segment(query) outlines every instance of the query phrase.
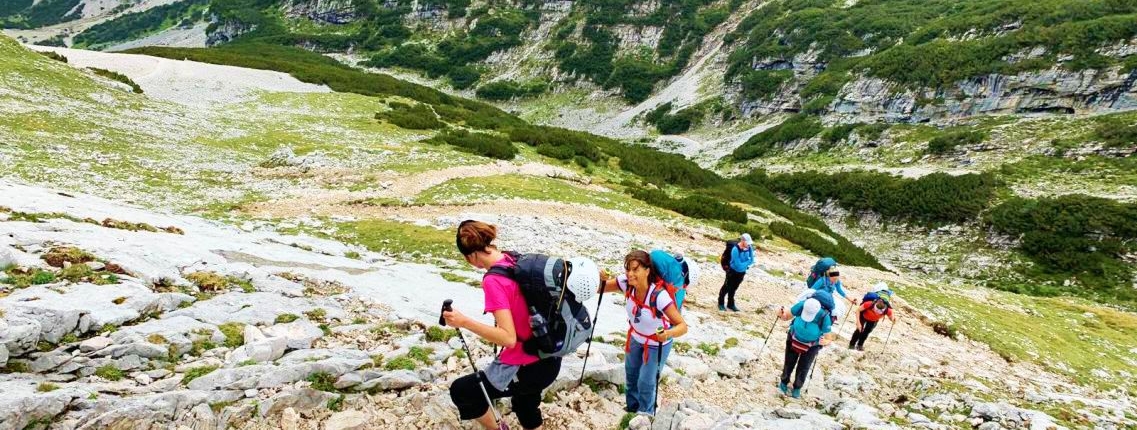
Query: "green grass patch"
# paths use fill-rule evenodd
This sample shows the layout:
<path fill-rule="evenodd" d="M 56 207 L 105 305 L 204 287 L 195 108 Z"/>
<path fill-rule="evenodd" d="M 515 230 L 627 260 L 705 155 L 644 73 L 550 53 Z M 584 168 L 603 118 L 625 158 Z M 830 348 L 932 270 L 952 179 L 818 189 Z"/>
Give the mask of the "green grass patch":
<path fill-rule="evenodd" d="M 218 326 L 218 328 L 225 336 L 224 346 L 231 348 L 235 348 L 244 345 L 244 338 L 243 333 L 245 325 L 241 323 L 233 322 L 228 322 Z"/>
<path fill-rule="evenodd" d="M 428 257 L 454 259 L 459 257 L 454 249 L 453 232 L 395 221 L 381 220 L 363 220 L 337 224 L 336 239 L 357 243 L 372 251 L 385 253 L 391 255 L 403 255 L 422 258 Z"/>
<path fill-rule="evenodd" d="M 280 314 L 275 318 L 274 323 L 278 324 L 283 323 L 290 323 L 296 321 L 300 317 L 294 314 Z"/>
<path fill-rule="evenodd" d="M 1050 371 L 1070 377 L 1079 382 L 1106 390 L 1118 387 L 1132 389 L 1132 380 L 1120 376 L 1122 371 L 1129 372 L 1133 367 L 1128 351 L 1137 347 L 1137 317 L 1132 314 L 1103 307 L 1081 299 L 1067 297 L 1043 298 L 987 290 L 987 303 L 980 303 L 959 292 L 938 285 L 934 287 L 906 287 L 897 292 L 916 307 L 940 319 L 945 327 L 954 327 L 969 338 L 988 344 L 999 355 L 1014 361 L 1034 362 Z M 1111 377 L 1101 378 L 1094 374 L 1094 370 L 1107 372 Z M 1004 309 L 1007 307 L 1030 311 L 1024 312 Z"/>
<path fill-rule="evenodd" d="M 119 381 L 125 377 L 125 373 L 121 370 L 111 364 L 107 364 L 96 369 L 95 375 L 112 382 Z"/>
<path fill-rule="evenodd" d="M 203 366 L 190 369 L 186 372 L 181 381 L 182 386 L 188 386 L 193 380 L 206 375 L 218 369 L 218 366 Z"/>
<path fill-rule="evenodd" d="M 615 210 L 633 214 L 667 218 L 664 212 L 619 194 L 592 190 L 557 179 L 522 175 L 500 175 L 486 177 L 453 179 L 425 190 L 416 197 L 415 203 L 432 205 L 441 204 L 462 204 L 474 202 L 491 202 L 497 200 L 516 199 L 557 202 L 586 205 Z M 454 241 L 451 236 L 447 242 Z"/>
<path fill-rule="evenodd" d="M 425 337 L 428 342 L 445 342 L 457 335 L 453 330 L 449 330 L 436 326 L 431 326 L 427 328 Z"/>

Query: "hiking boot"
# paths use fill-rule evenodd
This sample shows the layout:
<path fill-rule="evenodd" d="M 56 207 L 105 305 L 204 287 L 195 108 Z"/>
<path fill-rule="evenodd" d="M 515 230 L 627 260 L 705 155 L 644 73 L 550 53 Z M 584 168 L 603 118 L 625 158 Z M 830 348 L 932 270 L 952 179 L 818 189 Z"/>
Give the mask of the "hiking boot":
<path fill-rule="evenodd" d="M 726 307 L 722 305 L 720 305 L 719 304 L 718 309 L 720 312 L 724 312 L 726 311 Z"/>
<path fill-rule="evenodd" d="M 792 398 L 799 399 L 801 398 L 801 394 L 800 389 L 793 389 L 791 395 Z"/>
<path fill-rule="evenodd" d="M 857 345 L 856 350 L 859 351 L 864 351 L 864 349 L 863 345 Z"/>
<path fill-rule="evenodd" d="M 740 312 L 740 311 L 736 306 L 732 305 L 728 307 L 729 310 L 733 312 Z"/>
<path fill-rule="evenodd" d="M 789 387 L 784 383 L 779 383 L 778 387 L 782 394 L 788 396 L 790 393 Z"/>

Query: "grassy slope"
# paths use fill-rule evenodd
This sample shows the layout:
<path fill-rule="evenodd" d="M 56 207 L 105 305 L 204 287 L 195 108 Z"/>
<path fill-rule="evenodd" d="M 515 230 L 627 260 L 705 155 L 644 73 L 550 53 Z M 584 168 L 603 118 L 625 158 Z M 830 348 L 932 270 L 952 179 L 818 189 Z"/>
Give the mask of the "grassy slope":
<path fill-rule="evenodd" d="M 1137 315 L 1108 308 L 1082 299 L 1066 298 L 1038 298 L 987 290 L 969 290 L 938 285 L 902 288 L 898 292 L 909 302 L 939 321 L 955 326 L 968 337 L 986 343 L 1007 360 L 1033 361 L 1054 372 L 1105 390 L 1116 389 L 1137 393 L 1137 385 L 1125 372 L 1132 372 L 1137 363 L 1130 351 L 1137 348 Z M 977 294 L 987 296 L 983 302 L 973 297 Z"/>

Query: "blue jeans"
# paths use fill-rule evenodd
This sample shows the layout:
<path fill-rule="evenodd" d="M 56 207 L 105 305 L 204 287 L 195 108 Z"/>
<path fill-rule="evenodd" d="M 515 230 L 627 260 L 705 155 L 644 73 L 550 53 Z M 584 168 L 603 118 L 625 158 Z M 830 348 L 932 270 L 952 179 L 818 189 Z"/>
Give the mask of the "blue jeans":
<path fill-rule="evenodd" d="M 626 402 L 629 410 L 651 414 L 655 414 L 656 391 L 660 360 L 658 345 L 649 346 L 649 357 L 645 363 L 644 358 L 644 352 L 645 346 L 633 339 L 630 345 L 630 349 L 625 358 L 626 384 Z M 671 343 L 663 344 L 662 361 L 665 363 L 671 349 Z"/>

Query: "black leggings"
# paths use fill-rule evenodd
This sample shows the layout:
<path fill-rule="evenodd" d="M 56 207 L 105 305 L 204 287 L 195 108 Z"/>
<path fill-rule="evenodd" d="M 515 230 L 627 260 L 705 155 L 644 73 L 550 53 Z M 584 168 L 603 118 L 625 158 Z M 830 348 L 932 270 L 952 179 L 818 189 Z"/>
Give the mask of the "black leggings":
<path fill-rule="evenodd" d="M 542 391 L 554 382 L 559 373 L 561 365 L 561 358 L 548 358 L 529 365 L 522 366 L 518 371 L 515 381 L 510 384 L 505 391 L 500 391 L 487 382 L 484 384 L 487 394 L 493 399 L 512 397 L 512 408 L 522 426 L 527 429 L 534 429 L 542 426 L 543 420 L 539 407 L 542 400 Z M 450 397 L 459 410 L 459 415 L 462 420 L 469 420 L 481 417 L 488 411 L 489 406 L 479 385 L 480 377 L 474 373 L 455 379 L 450 388 Z"/>
<path fill-rule="evenodd" d="M 796 367 L 796 376 L 793 383 L 792 389 L 801 389 L 804 385 L 812 364 L 821 348 L 821 345 L 815 345 L 802 354 L 799 354 L 791 348 L 791 334 L 787 334 L 784 366 L 781 378 L 781 384 L 789 385 L 791 375 L 793 375 Z"/>
<path fill-rule="evenodd" d="M 724 298 L 727 298 L 727 306 L 731 307 L 735 307 L 735 294 L 746 274 L 745 272 L 737 272 L 728 268 L 723 285 L 720 289 L 718 300 L 718 305 L 723 308 L 724 304 Z"/>
<path fill-rule="evenodd" d="M 850 348 L 861 347 L 863 348 L 863 344 L 869 335 L 874 329 L 878 322 L 865 321 L 862 317 L 862 313 L 858 313 L 858 318 L 862 323 L 863 329 L 854 332 L 851 338 L 849 345 Z"/>

